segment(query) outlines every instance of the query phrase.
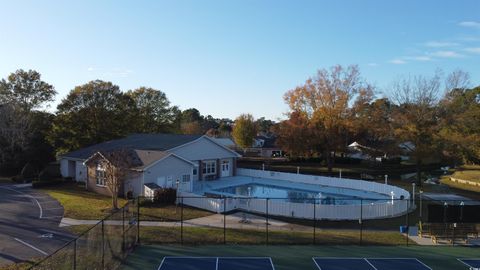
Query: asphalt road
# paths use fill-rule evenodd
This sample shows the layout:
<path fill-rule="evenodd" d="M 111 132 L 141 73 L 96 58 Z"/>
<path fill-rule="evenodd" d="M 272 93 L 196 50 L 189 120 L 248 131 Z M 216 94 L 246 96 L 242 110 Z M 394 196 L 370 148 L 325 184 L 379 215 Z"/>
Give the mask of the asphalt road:
<path fill-rule="evenodd" d="M 58 225 L 63 215 L 63 208 L 58 202 L 46 194 L 27 187 L 18 187 L 11 185 L 0 185 L 0 266 L 13 263 L 31 260 L 33 258 L 40 258 L 55 251 L 73 238 L 73 235 L 62 229 Z"/>

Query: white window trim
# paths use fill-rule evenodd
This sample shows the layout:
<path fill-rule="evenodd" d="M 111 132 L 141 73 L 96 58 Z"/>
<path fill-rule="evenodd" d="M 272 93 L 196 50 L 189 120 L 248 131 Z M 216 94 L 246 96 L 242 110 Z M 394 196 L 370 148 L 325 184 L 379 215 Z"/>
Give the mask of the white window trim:
<path fill-rule="evenodd" d="M 95 176 L 96 186 L 101 187 L 106 187 L 106 182 L 105 169 L 101 164 L 97 164 L 96 168 L 95 169 Z M 99 171 L 103 171 L 104 174 L 103 179 L 103 185 L 101 184 L 99 184 L 99 180 L 98 173 Z"/>
<path fill-rule="evenodd" d="M 215 160 L 206 160 L 202 161 L 202 174 L 205 175 L 216 175 L 217 173 L 217 161 Z M 210 169 L 210 172 L 207 171 Z"/>

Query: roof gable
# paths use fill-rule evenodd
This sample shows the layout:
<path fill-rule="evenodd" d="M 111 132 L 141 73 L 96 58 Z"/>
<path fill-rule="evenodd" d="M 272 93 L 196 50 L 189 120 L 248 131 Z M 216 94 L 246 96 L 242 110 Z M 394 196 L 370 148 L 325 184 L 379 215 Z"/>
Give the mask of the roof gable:
<path fill-rule="evenodd" d="M 172 149 L 168 151 L 188 160 L 203 160 L 207 159 L 230 158 L 236 158 L 241 156 L 239 154 L 229 149 L 224 146 L 219 144 L 207 136 L 204 136 L 196 140 Z"/>
<path fill-rule="evenodd" d="M 63 155 L 60 157 L 65 158 L 81 160 L 85 160 L 97 152 L 109 152 L 121 149 L 151 150 L 156 151 L 165 151 L 188 143 L 202 137 L 201 135 L 191 135 L 169 134 L 134 134 L 124 138 L 105 142 L 87 147 Z"/>

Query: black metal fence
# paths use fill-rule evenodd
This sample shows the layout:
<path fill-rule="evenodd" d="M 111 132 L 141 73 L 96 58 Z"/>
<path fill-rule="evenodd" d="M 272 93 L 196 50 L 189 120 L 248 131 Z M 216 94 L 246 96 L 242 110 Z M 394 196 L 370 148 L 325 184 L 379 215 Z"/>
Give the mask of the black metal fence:
<path fill-rule="evenodd" d="M 138 221 L 139 213 L 139 208 L 138 199 L 129 201 L 126 205 L 104 218 L 56 251 L 35 264 L 29 268 L 37 270 L 44 269 L 116 269 L 136 245 L 138 241 L 138 231 L 139 225 Z"/>
<path fill-rule="evenodd" d="M 147 244 L 170 244 L 193 245 L 222 244 L 245 244 L 278 245 L 292 244 L 321 245 L 406 245 L 425 244 L 468 245 L 475 242 L 479 244 L 480 222 L 480 205 L 479 201 L 434 200 L 418 197 L 414 200 L 402 200 L 398 199 L 379 201 L 366 200 L 338 199 L 334 201 L 315 198 L 270 198 L 266 199 L 221 197 L 214 198 L 204 197 L 178 197 L 174 204 L 157 204 L 153 198 L 140 198 L 130 201 L 123 207 L 102 220 L 56 251 L 34 265 L 30 269 L 116 269 L 139 242 Z M 386 207 L 385 217 L 372 219 L 365 214 L 372 203 L 384 203 L 393 205 L 406 203 L 408 211 L 392 216 Z M 336 207 L 341 211 L 343 205 L 357 205 L 357 218 L 348 220 L 334 220 L 323 215 L 322 207 Z M 313 211 L 305 218 L 297 218 L 275 215 L 279 210 L 274 208 L 283 205 L 287 200 L 306 211 Z"/>
<path fill-rule="evenodd" d="M 214 244 L 305 244 L 328 245 L 413 245 L 419 243 L 425 245 L 443 244 L 452 245 L 468 245 L 478 240 L 480 229 L 480 203 L 473 201 L 443 201 L 420 198 L 413 200 L 403 200 L 399 199 L 378 201 L 359 199 L 338 199 L 334 202 L 320 199 L 278 198 L 261 199 L 257 198 L 234 198 L 178 197 L 177 203 L 172 205 L 156 204 L 152 198 L 140 198 L 140 218 L 142 226 L 139 233 L 142 243 L 195 245 Z M 281 202 L 292 201 L 297 207 L 293 212 L 302 207 L 307 212 L 312 211 L 303 218 L 294 218 L 297 213 L 287 216 L 276 215 L 279 211 L 278 207 L 291 207 Z M 343 209 L 355 209 L 357 217 L 350 219 L 332 219 L 330 214 L 321 209 L 336 209 L 342 212 L 342 206 L 357 206 Z M 368 216 L 368 210 L 374 203 L 385 203 L 384 216 L 380 218 Z M 389 208 L 404 203 L 407 211 L 392 216 Z M 217 209 L 208 211 L 197 208 L 202 205 L 206 208 Z M 327 219 L 324 214 L 329 214 Z M 286 213 L 285 208 L 281 212 Z"/>

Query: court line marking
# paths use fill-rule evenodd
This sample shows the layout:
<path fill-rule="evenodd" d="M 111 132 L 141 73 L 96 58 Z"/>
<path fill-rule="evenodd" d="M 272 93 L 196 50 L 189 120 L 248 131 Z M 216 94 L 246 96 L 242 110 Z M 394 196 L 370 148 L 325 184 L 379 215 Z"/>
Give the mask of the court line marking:
<path fill-rule="evenodd" d="M 0 187 L 1 188 L 13 191 L 24 195 L 28 197 L 29 197 L 34 200 L 39 208 L 40 212 L 39 219 L 42 219 L 43 214 L 43 210 L 38 200 L 36 199 L 31 195 L 14 189 L 6 187 Z"/>
<path fill-rule="evenodd" d="M 474 267 L 464 261 L 462 260 L 475 260 L 480 261 L 480 258 L 457 258 L 457 260 L 469 267 L 472 268 Z"/>
<path fill-rule="evenodd" d="M 269 258 L 272 268 L 272 270 L 276 270 L 275 269 L 272 258 L 270 256 Z"/>
<path fill-rule="evenodd" d="M 210 259 L 216 259 L 216 270 L 218 270 L 219 263 L 219 259 L 268 259 L 272 267 L 272 270 L 275 270 L 271 257 L 211 257 L 193 256 L 164 256 L 157 270 L 161 270 L 161 268 L 164 263 L 165 259 L 203 259 L 201 258 Z"/>
<path fill-rule="evenodd" d="M 316 260 L 317 259 L 321 260 L 322 259 L 326 259 L 343 260 L 364 260 L 375 270 L 379 270 L 376 268 L 364 258 L 356 257 L 312 257 L 313 260 L 315 264 L 319 270 L 322 270 L 320 266 L 318 264 Z"/>
<path fill-rule="evenodd" d="M 412 260 L 416 261 L 428 269 L 433 270 L 433 269 L 421 261 L 417 258 L 413 257 L 405 257 L 401 258 L 365 258 L 366 261 L 370 263 L 368 260 L 375 260 L 377 259 L 382 260 Z"/>
<path fill-rule="evenodd" d="M 49 254 L 40 249 L 26 242 L 21 240 L 22 239 L 15 238 L 13 239 L 33 249 L 46 256 Z"/>
<path fill-rule="evenodd" d="M 163 264 L 166 257 L 164 257 L 161 262 L 158 268 L 158 270 L 161 270 L 161 268 Z"/>
<path fill-rule="evenodd" d="M 321 268 L 317 263 L 315 259 L 317 257 L 312 257 L 312 259 L 319 270 L 321 270 Z"/>
<path fill-rule="evenodd" d="M 378 270 L 376 267 L 365 258 L 363 258 L 374 270 Z"/>

